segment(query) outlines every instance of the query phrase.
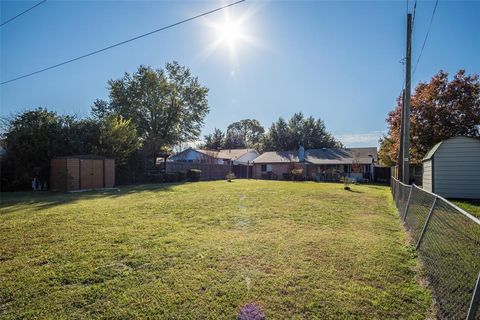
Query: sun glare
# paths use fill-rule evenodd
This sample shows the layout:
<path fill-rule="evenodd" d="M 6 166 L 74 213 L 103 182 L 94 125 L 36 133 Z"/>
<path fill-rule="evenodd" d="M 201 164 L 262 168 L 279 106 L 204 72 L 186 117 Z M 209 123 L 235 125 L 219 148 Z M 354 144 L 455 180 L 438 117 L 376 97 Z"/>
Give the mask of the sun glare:
<path fill-rule="evenodd" d="M 205 23 L 212 32 L 210 34 L 212 41 L 201 53 L 202 56 L 207 57 L 217 51 L 220 53 L 222 49 L 228 51 L 230 60 L 235 63 L 240 56 L 239 52 L 247 45 L 259 46 L 258 41 L 248 33 L 252 30 L 252 22 L 247 20 L 254 14 L 254 8 L 253 7 L 249 10 L 245 11 L 242 15 L 238 16 L 231 15 L 229 11 L 225 11 L 223 17 L 220 17 L 215 20 L 205 20 Z"/>
<path fill-rule="evenodd" d="M 241 37 L 241 29 L 238 23 L 231 21 L 229 19 L 225 21 L 223 25 L 220 25 L 218 29 L 218 33 L 219 41 L 229 46 L 230 49 L 234 48 L 236 44 L 239 40 Z"/>

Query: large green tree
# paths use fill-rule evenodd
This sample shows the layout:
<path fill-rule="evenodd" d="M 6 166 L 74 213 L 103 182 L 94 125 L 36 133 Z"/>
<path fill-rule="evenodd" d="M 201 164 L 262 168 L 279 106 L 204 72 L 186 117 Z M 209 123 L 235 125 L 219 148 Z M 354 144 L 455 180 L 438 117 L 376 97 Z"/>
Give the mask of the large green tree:
<path fill-rule="evenodd" d="M 440 141 L 459 135 L 474 137 L 480 137 L 480 84 L 478 75 L 466 75 L 465 70 L 459 70 L 450 82 L 447 72 L 441 71 L 434 75 L 428 83 L 422 82 L 417 85 L 411 98 L 410 137 L 410 162 L 419 164 L 430 148 Z M 394 110 L 389 113 L 387 119 L 389 130 L 388 135 L 389 143 L 382 143 L 380 153 L 388 153 L 390 158 L 394 161 L 398 160 L 399 141 L 401 121 L 401 99 L 397 99 L 397 104 Z"/>
<path fill-rule="evenodd" d="M 299 146 L 303 146 L 306 149 L 311 149 L 327 147 L 341 147 L 341 143 L 334 138 L 326 129 L 324 122 L 320 119 L 316 119 L 311 116 L 305 118 L 301 112 L 293 115 L 287 123 L 282 117 L 272 124 L 265 138 L 265 150 L 296 150 Z"/>
<path fill-rule="evenodd" d="M 100 124 L 99 148 L 99 154 L 114 158 L 116 161 L 117 165 L 125 165 L 126 162 L 130 154 L 131 154 L 141 147 L 141 142 L 137 134 L 135 125 L 132 123 L 131 119 L 126 120 L 120 115 L 111 115 L 104 118 Z"/>
<path fill-rule="evenodd" d="M 203 148 L 213 150 L 224 148 L 225 142 L 225 134 L 219 129 L 215 128 L 213 133 L 204 136 L 204 143 L 202 147 Z"/>
<path fill-rule="evenodd" d="M 161 149 L 170 148 L 179 143 L 196 140 L 199 136 L 205 117 L 209 111 L 207 98 L 208 89 L 200 84 L 197 78 L 193 76 L 188 68 L 181 66 L 176 62 L 166 64 L 165 69 L 155 69 L 145 66 L 140 66 L 137 71 L 132 74 L 127 73 L 120 79 L 108 81 L 108 88 L 110 92 L 108 101 L 97 100 L 92 108 L 92 113 L 101 118 L 112 114 L 121 115 L 124 119 L 131 120 L 136 127 L 144 146 L 145 154 L 154 159 Z"/>
<path fill-rule="evenodd" d="M 265 130 L 261 125 L 258 120 L 252 119 L 245 119 L 233 123 L 228 126 L 226 134 L 225 143 L 224 148 L 258 148 L 263 136 Z"/>

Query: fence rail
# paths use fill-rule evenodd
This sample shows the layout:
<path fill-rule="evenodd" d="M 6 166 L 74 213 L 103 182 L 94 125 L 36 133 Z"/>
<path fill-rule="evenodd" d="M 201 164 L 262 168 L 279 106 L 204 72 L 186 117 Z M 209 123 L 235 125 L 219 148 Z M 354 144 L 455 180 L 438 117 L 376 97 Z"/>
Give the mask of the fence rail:
<path fill-rule="evenodd" d="M 480 294 L 480 220 L 471 215 L 442 197 L 426 191 L 415 185 L 406 185 L 391 177 L 391 189 L 396 206 L 406 229 L 410 234 L 412 243 L 415 247 L 424 266 L 426 277 L 432 290 L 436 305 L 437 317 L 441 319 L 457 319 L 480 320 L 480 312 L 479 308 Z"/>

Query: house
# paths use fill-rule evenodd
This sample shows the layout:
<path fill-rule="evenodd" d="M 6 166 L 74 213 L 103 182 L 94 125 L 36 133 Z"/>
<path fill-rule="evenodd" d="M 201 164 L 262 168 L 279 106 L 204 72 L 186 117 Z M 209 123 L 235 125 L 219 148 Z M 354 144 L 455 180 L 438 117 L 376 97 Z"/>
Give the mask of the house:
<path fill-rule="evenodd" d="M 423 168 L 423 188 L 427 191 L 432 192 L 444 197 L 449 198 L 480 199 L 480 158 L 480 139 L 460 136 L 438 142 L 427 154 L 422 160 Z"/>
<path fill-rule="evenodd" d="M 170 161 L 182 162 L 197 163 L 213 163 L 217 164 L 240 165 L 246 165 L 250 163 L 260 155 L 255 149 L 231 149 L 209 150 L 197 149 L 191 148 L 187 149 L 174 155 L 169 158 Z"/>
<path fill-rule="evenodd" d="M 377 162 L 377 150 L 375 147 L 367 148 L 333 148 L 311 149 L 305 150 L 301 147 L 298 151 L 287 151 L 265 152 L 254 160 L 254 177 L 259 178 L 284 179 L 288 179 L 290 172 L 294 169 L 303 169 L 304 174 L 304 178 L 320 181 L 339 181 L 341 177 L 348 177 L 360 181 L 366 180 L 373 181 L 374 166 Z"/>

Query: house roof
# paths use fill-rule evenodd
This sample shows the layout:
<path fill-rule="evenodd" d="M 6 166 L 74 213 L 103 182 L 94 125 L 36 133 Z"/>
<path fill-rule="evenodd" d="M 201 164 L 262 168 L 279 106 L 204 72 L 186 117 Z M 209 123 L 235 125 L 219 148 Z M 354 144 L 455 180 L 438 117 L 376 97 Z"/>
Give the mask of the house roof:
<path fill-rule="evenodd" d="M 377 160 L 377 151 L 375 147 L 371 148 L 334 148 L 312 149 L 305 150 L 305 160 L 307 163 L 318 164 L 351 164 L 356 160 L 361 164 L 369 164 Z M 298 151 L 280 151 L 278 152 L 265 152 L 254 160 L 255 163 L 280 163 L 299 162 Z"/>
<path fill-rule="evenodd" d="M 241 157 L 247 153 L 251 151 L 254 151 L 258 153 L 256 150 L 257 149 L 221 149 L 219 152 L 224 155 L 229 156 L 231 160 L 235 160 Z"/>
<path fill-rule="evenodd" d="M 254 149 L 231 149 L 211 150 L 189 148 L 171 157 L 172 158 L 177 158 L 179 157 L 189 150 L 192 150 L 196 152 L 200 153 L 204 155 L 218 159 L 230 160 L 234 160 L 242 156 L 251 151 L 257 151 Z"/>

